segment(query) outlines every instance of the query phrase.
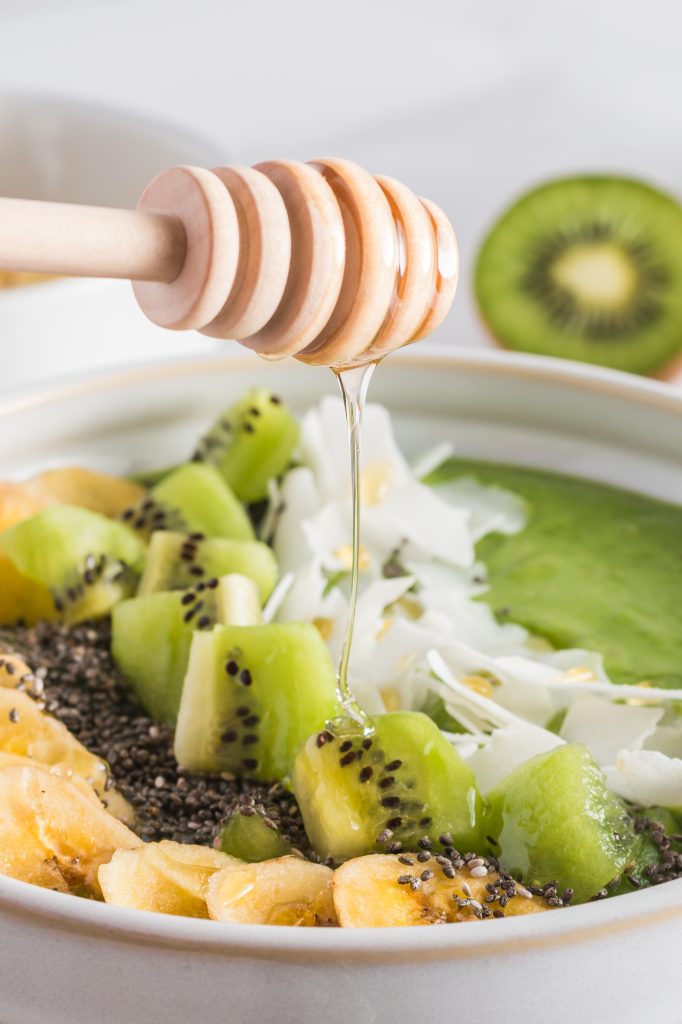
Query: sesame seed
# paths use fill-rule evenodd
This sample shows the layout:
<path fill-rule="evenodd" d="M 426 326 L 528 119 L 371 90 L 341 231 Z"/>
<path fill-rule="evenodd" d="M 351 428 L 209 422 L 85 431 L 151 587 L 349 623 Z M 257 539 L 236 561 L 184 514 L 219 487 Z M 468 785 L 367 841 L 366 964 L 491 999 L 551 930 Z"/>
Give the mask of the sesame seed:
<path fill-rule="evenodd" d="M 463 882 L 461 885 L 462 890 L 468 898 L 471 898 L 472 894 L 471 890 L 468 884 L 469 883 Z"/>
<path fill-rule="evenodd" d="M 481 878 L 487 876 L 488 870 L 485 866 L 480 865 L 470 869 L 470 876 L 477 878 Z"/>

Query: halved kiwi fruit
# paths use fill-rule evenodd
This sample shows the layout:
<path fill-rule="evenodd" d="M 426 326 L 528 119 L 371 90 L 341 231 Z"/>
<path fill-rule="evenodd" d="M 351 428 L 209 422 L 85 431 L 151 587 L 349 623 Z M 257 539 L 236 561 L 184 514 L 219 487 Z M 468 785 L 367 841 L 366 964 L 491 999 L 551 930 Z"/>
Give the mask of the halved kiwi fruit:
<path fill-rule="evenodd" d="M 682 207 L 675 199 L 644 183 L 625 178 L 590 176 L 554 180 L 524 195 L 499 219 L 482 244 L 475 271 L 475 292 L 481 314 L 497 341 L 506 347 L 521 351 L 585 361 L 635 373 L 652 374 L 661 372 L 682 353 Z"/>

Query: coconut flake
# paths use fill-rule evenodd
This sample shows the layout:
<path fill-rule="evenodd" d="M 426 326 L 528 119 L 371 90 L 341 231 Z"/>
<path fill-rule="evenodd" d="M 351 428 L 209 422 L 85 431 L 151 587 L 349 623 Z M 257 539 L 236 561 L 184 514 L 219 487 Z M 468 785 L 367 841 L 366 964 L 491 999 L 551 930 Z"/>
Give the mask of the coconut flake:
<path fill-rule="evenodd" d="M 566 742 L 583 743 L 601 766 L 613 765 L 619 752 L 623 750 L 636 751 L 641 750 L 645 741 L 653 732 L 663 715 L 663 709 L 612 703 L 588 694 L 578 698 L 569 708 L 559 733 Z"/>
<path fill-rule="evenodd" d="M 281 485 L 279 499 L 282 507 L 278 520 L 274 537 L 273 546 L 281 571 L 285 573 L 299 568 L 306 564 L 315 553 L 315 548 L 309 541 L 303 524 L 319 510 L 319 498 L 312 471 L 306 467 L 296 467 L 287 474 Z"/>
<path fill-rule="evenodd" d="M 435 486 L 434 490 L 439 497 L 460 509 L 466 509 L 470 515 L 470 526 L 474 542 L 493 532 L 512 534 L 519 532 L 525 524 L 527 519 L 526 504 L 519 496 L 499 486 L 482 484 L 472 476 L 464 476 Z"/>
<path fill-rule="evenodd" d="M 468 760 L 476 776 L 481 792 L 486 794 L 518 766 L 536 755 L 549 751 L 564 743 L 563 739 L 549 731 L 526 722 L 514 722 L 493 732 L 486 746 L 478 747 Z"/>
<path fill-rule="evenodd" d="M 616 794 L 633 803 L 644 807 L 659 806 L 675 809 L 682 808 L 682 759 L 669 757 L 658 751 L 645 750 L 633 751 L 624 750 L 619 752 L 614 766 L 606 769 L 607 783 Z"/>

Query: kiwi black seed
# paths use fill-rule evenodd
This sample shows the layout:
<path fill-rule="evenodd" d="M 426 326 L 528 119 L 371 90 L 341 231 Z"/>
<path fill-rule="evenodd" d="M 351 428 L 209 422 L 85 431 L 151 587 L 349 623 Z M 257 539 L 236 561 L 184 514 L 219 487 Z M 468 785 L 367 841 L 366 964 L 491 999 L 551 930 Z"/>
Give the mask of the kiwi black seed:
<path fill-rule="evenodd" d="M 496 339 L 507 348 L 583 361 L 639 373 L 659 373 L 671 365 L 682 352 L 682 207 L 675 199 L 646 184 L 626 178 L 592 176 L 553 180 L 519 199 L 492 228 L 481 246 L 475 273 L 475 291 L 481 314 Z"/>

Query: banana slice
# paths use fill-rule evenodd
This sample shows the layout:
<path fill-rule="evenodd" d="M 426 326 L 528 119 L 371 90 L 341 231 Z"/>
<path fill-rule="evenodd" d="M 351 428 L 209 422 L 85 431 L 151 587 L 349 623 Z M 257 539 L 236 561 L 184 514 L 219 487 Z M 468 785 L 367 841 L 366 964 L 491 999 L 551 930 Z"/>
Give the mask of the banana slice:
<path fill-rule="evenodd" d="M 23 677 L 30 675 L 30 668 L 21 657 L 14 653 L 0 649 L 0 687 L 5 688 L 16 688 L 18 684 L 22 681 Z"/>
<path fill-rule="evenodd" d="M 145 492 L 143 487 L 131 481 L 104 473 L 80 467 L 62 467 L 46 471 L 34 478 L 25 486 L 38 500 L 53 501 L 83 507 L 110 517 L 115 517 L 128 508 L 137 504 L 144 496 Z"/>
<path fill-rule="evenodd" d="M 44 713 L 35 701 L 22 692 L 0 687 L 0 752 L 22 756 L 40 764 L 57 769 L 58 774 L 68 777 L 72 774 L 87 781 L 112 815 L 128 823 L 134 822 L 134 812 L 126 800 L 113 789 L 107 790 L 108 769 L 105 763 L 86 749 L 59 720 Z"/>
<path fill-rule="evenodd" d="M 54 498 L 47 494 L 35 490 L 32 485 L 8 481 L 0 481 L 0 532 L 4 531 L 17 523 L 29 518 L 54 502 Z"/>
<path fill-rule="evenodd" d="M 209 917 L 206 902 L 207 889 L 211 876 L 221 870 L 227 870 L 242 863 L 212 848 L 163 841 L 159 843 L 150 843 L 133 850 L 121 850 L 114 855 L 111 861 L 99 870 L 99 880 L 106 902 L 126 907 L 176 915 L 204 918 Z"/>
<path fill-rule="evenodd" d="M 0 751 L 0 769 L 12 766 L 16 766 L 42 769 L 61 778 L 65 778 L 90 800 L 100 807 L 103 805 L 94 790 L 84 779 L 74 773 L 64 764 L 49 765 L 21 755 Z"/>
<path fill-rule="evenodd" d="M 332 895 L 333 872 L 327 867 L 309 862 L 295 856 L 285 856 L 277 859 L 233 867 L 215 874 L 209 881 L 207 903 L 210 917 L 220 921 L 238 923 L 254 923 L 296 926 L 328 926 L 337 924 Z"/>
<path fill-rule="evenodd" d="M 142 843 L 138 837 L 104 810 L 92 793 L 86 795 L 78 785 L 41 767 L 16 764 L 0 768 L 0 873 L 21 880 L 60 891 L 82 891 L 97 896 L 102 895 L 96 876 L 100 865 L 108 861 L 117 849 L 131 849 Z"/>
<path fill-rule="evenodd" d="M 452 923 L 492 916 L 511 916 L 539 912 L 549 908 L 520 885 L 514 886 L 518 894 L 505 899 L 505 888 L 497 888 L 503 901 L 485 902 L 491 893 L 485 886 L 499 883 L 500 875 L 492 871 L 483 877 L 473 877 L 466 866 L 452 878 L 443 871 L 443 866 L 433 858 L 421 863 L 414 855 L 406 855 L 402 861 L 397 855 L 376 854 L 352 859 L 335 871 L 333 883 L 333 900 L 341 927 L 393 927 Z"/>

